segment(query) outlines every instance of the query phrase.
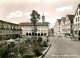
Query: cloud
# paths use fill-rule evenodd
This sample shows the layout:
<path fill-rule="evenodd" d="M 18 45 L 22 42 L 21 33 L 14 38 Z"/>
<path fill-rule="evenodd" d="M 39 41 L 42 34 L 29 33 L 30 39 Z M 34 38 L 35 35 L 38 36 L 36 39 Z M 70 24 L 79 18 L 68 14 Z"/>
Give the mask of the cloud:
<path fill-rule="evenodd" d="M 32 13 L 30 12 L 26 12 L 25 15 L 29 20 L 31 18 L 30 14 Z"/>
<path fill-rule="evenodd" d="M 30 12 L 26 12 L 25 15 L 30 15 L 32 13 Z"/>
<path fill-rule="evenodd" d="M 29 2 L 33 2 L 31 3 L 38 2 L 39 2 L 39 0 L 26 0 Z"/>
<path fill-rule="evenodd" d="M 44 0 L 48 3 L 51 3 L 59 1 L 60 0 Z"/>
<path fill-rule="evenodd" d="M 59 16 L 54 16 L 56 17 L 46 18 L 46 22 L 50 22 L 50 28 L 53 28 L 55 24 L 57 19 L 61 19 L 60 18 Z"/>
<path fill-rule="evenodd" d="M 72 5 L 68 6 L 62 7 L 56 9 L 56 11 L 63 11 L 68 10 L 72 10 Z"/>
<path fill-rule="evenodd" d="M 41 1 L 39 0 L 0 0 L 2 2 L 30 2 L 33 3 Z"/>
<path fill-rule="evenodd" d="M 18 18 L 23 17 L 23 12 L 21 11 L 15 11 L 17 12 L 12 12 L 6 17 L 9 18 L 16 18 L 17 17 Z"/>

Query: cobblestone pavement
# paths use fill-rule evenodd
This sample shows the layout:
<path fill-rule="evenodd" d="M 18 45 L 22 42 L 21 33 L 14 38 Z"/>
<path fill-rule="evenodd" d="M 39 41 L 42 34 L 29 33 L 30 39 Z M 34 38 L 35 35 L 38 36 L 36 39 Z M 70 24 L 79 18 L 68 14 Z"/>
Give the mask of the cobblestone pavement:
<path fill-rule="evenodd" d="M 44 58 L 80 58 L 80 41 L 75 41 L 65 38 L 55 37 L 51 37 L 49 38 L 50 40 L 51 45 L 52 45 L 50 49 L 47 53 Z"/>

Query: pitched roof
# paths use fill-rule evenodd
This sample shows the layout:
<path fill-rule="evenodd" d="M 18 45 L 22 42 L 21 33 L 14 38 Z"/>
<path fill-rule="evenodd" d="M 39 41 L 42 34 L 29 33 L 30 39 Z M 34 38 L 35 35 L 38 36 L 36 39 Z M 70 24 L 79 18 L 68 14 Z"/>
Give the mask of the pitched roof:
<path fill-rule="evenodd" d="M 61 19 L 57 19 L 59 24 L 61 23 Z"/>
<path fill-rule="evenodd" d="M 35 24 L 38 26 L 48 26 L 49 22 L 39 22 Z M 34 25 L 30 22 L 24 22 L 19 24 L 21 26 L 30 26 Z"/>
<path fill-rule="evenodd" d="M 70 20 L 71 23 L 73 23 L 74 17 L 74 15 L 67 15 Z"/>
<path fill-rule="evenodd" d="M 75 14 L 75 16 L 78 9 L 79 7 L 80 9 L 80 4 L 78 4 Z"/>
<path fill-rule="evenodd" d="M 65 17 L 62 17 L 61 20 L 62 21 L 65 23 L 66 19 Z"/>
<path fill-rule="evenodd" d="M 1 20 L 0 21 L 1 23 L 5 23 L 15 25 L 19 25 L 14 23 L 13 23 Z"/>

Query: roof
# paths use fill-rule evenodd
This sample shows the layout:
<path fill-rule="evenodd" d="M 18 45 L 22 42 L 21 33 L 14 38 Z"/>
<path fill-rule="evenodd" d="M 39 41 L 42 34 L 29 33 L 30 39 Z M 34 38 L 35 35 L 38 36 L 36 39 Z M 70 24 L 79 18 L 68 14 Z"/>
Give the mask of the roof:
<path fill-rule="evenodd" d="M 13 23 L 1 20 L 0 21 L 1 22 L 14 25 L 19 25 L 14 23 Z"/>
<path fill-rule="evenodd" d="M 66 19 L 65 17 L 62 17 L 61 20 L 62 21 L 65 23 Z"/>
<path fill-rule="evenodd" d="M 39 22 L 35 24 L 38 26 L 48 26 L 49 22 Z M 34 25 L 30 22 L 24 22 L 19 24 L 21 26 L 30 26 Z"/>
<path fill-rule="evenodd" d="M 73 23 L 74 17 L 74 15 L 67 15 L 70 20 L 71 23 Z"/>
<path fill-rule="evenodd" d="M 57 19 L 59 24 L 61 23 L 61 19 Z"/>
<path fill-rule="evenodd" d="M 79 7 L 80 9 L 80 4 L 78 4 L 75 14 L 75 16 L 78 9 Z"/>

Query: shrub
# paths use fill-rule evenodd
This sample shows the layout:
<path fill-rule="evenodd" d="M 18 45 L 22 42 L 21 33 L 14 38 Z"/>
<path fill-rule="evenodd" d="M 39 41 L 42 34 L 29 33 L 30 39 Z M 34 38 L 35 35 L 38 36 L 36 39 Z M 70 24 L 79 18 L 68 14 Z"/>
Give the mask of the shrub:
<path fill-rule="evenodd" d="M 28 38 L 29 39 L 25 40 L 26 45 L 27 44 L 31 44 L 32 42 L 32 40 Z"/>
<path fill-rule="evenodd" d="M 37 40 L 40 44 L 43 40 L 43 38 L 42 37 L 38 37 L 38 40 Z"/>
<path fill-rule="evenodd" d="M 42 47 L 48 47 L 48 42 L 46 41 L 44 41 L 42 45 L 44 46 Z"/>
<path fill-rule="evenodd" d="M 42 55 L 42 50 L 39 46 L 35 46 L 37 47 L 34 47 L 34 51 L 36 54 L 36 56 L 38 56 Z"/>

